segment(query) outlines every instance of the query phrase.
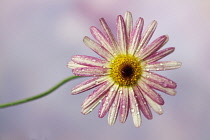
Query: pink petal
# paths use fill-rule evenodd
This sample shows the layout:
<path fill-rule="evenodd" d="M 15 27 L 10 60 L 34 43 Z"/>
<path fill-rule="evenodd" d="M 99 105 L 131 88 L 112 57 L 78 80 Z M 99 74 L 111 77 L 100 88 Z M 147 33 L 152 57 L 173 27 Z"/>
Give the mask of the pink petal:
<path fill-rule="evenodd" d="M 147 103 L 147 102 L 141 92 L 137 87 L 134 87 L 133 89 L 136 96 L 136 97 L 138 104 L 139 108 L 146 118 L 150 120 L 153 118 L 152 113 Z"/>
<path fill-rule="evenodd" d="M 157 26 L 157 22 L 155 20 L 153 21 L 152 22 L 147 28 L 144 32 L 142 37 L 141 38 L 140 43 L 137 49 L 137 50 L 141 51 L 139 50 L 143 48 L 145 47 L 146 47 L 146 46 L 150 40 Z"/>
<path fill-rule="evenodd" d="M 137 86 L 139 90 L 140 90 L 143 95 L 144 97 L 144 95 L 148 95 L 152 100 L 161 105 L 165 104 L 164 103 L 164 101 L 162 97 L 150 87 L 147 85 L 150 85 L 146 82 L 142 81 L 140 81 Z"/>
<path fill-rule="evenodd" d="M 73 69 L 81 67 L 79 68 L 83 67 L 87 67 L 86 66 L 78 64 L 72 61 L 70 61 L 67 65 L 68 68 Z"/>
<path fill-rule="evenodd" d="M 171 48 L 167 48 L 154 53 L 155 54 L 153 54 L 146 58 L 145 59 L 146 62 L 149 63 L 157 61 L 168 55 L 172 53 L 175 49 L 174 47 L 169 47 Z"/>
<path fill-rule="evenodd" d="M 138 106 L 138 104 L 135 97 L 133 89 L 130 87 L 129 88 L 129 92 L 128 90 L 129 96 L 130 110 L 133 120 L 135 127 L 139 127 L 141 123 L 141 118 Z"/>
<path fill-rule="evenodd" d="M 105 81 L 109 79 L 106 77 L 95 77 L 93 78 L 83 82 L 76 86 L 72 89 L 72 93 L 73 95 L 78 94 L 93 88 L 99 85 Z"/>
<path fill-rule="evenodd" d="M 100 97 L 102 98 L 97 99 L 94 103 L 89 106 L 85 108 L 82 108 L 81 113 L 85 115 L 89 113 L 93 110 L 94 110 L 97 105 L 102 101 L 100 100 L 104 97 Z"/>
<path fill-rule="evenodd" d="M 79 76 L 100 76 L 108 74 L 107 73 L 108 68 L 96 67 L 84 67 L 80 68 L 76 68 L 72 70 L 73 74 Z"/>
<path fill-rule="evenodd" d="M 81 65 L 89 66 L 98 67 L 96 66 L 100 67 L 104 67 L 107 62 L 106 60 L 99 59 L 95 57 L 82 55 L 76 55 L 72 57 L 73 62 L 74 62 Z"/>
<path fill-rule="evenodd" d="M 120 97 L 120 93 L 117 93 L 111 107 L 110 106 L 108 117 L 108 124 L 110 125 L 114 125 L 115 122 L 118 114 L 119 107 Z"/>
<path fill-rule="evenodd" d="M 120 51 L 119 49 L 119 51 L 124 54 L 126 53 L 127 45 L 128 41 L 127 43 L 126 33 L 125 24 L 122 16 L 119 15 L 117 19 L 117 37 Z"/>
<path fill-rule="evenodd" d="M 111 53 L 112 53 L 113 49 L 112 51 L 112 47 L 110 43 L 109 44 L 109 40 L 107 40 L 107 39 L 102 33 L 100 30 L 93 26 L 90 28 L 91 33 L 96 40 L 105 48 Z"/>
<path fill-rule="evenodd" d="M 146 95 L 144 96 L 147 102 L 154 111 L 160 115 L 163 114 L 163 110 L 161 105 L 158 104 L 151 99 L 149 98 L 151 97 L 149 97 Z"/>
<path fill-rule="evenodd" d="M 99 85 L 99 87 L 92 92 L 85 100 L 82 105 L 82 108 L 85 108 L 83 109 L 87 108 L 97 101 L 99 99 L 103 98 L 106 94 L 109 89 L 112 85 L 112 83 L 106 82 L 102 83 L 104 84 Z"/>
<path fill-rule="evenodd" d="M 143 18 L 139 18 L 136 22 L 136 24 L 133 30 L 132 31 L 131 37 L 130 39 L 129 52 L 130 54 L 134 54 L 137 50 L 138 53 L 138 50 L 137 49 L 141 38 L 141 34 L 143 29 L 144 22 Z"/>
<path fill-rule="evenodd" d="M 101 118 L 103 118 L 109 110 L 112 104 L 117 93 L 118 86 L 117 85 L 113 85 L 113 87 L 111 87 L 107 94 L 107 95 L 104 99 L 103 97 L 102 103 L 99 110 L 99 115 L 97 115 Z"/>
<path fill-rule="evenodd" d="M 157 74 L 150 72 L 144 72 L 142 76 L 150 81 L 151 81 L 158 84 L 163 87 L 168 88 L 173 88 L 173 89 L 177 87 L 175 86 L 177 86 L 175 82 L 167 78 Z"/>
<path fill-rule="evenodd" d="M 158 50 L 168 41 L 168 36 L 166 35 L 162 35 L 164 36 L 161 36 L 155 40 L 149 45 L 147 47 L 143 48 L 142 52 L 139 54 L 139 57 L 142 59 L 144 59 L 152 54 Z"/>
<path fill-rule="evenodd" d="M 107 40 L 109 40 L 109 44 L 112 46 L 112 50 L 109 50 L 109 51 L 114 53 L 118 48 L 117 47 L 118 45 L 115 39 L 113 34 L 112 34 L 111 30 L 104 19 L 105 18 L 101 18 L 100 21 L 102 27 L 105 33 Z"/>
<path fill-rule="evenodd" d="M 109 60 L 113 57 L 112 54 L 111 54 L 102 46 L 94 41 L 88 37 L 86 37 L 88 36 L 84 37 L 83 41 L 85 44 L 87 46 L 95 52 L 102 57 L 107 60 Z"/>
<path fill-rule="evenodd" d="M 129 107 L 128 91 L 128 90 L 129 89 L 120 87 L 119 91 L 121 92 L 120 101 L 120 107 L 119 111 L 120 113 L 119 118 L 121 123 L 125 123 L 126 120 L 128 115 Z"/>
<path fill-rule="evenodd" d="M 133 27 L 132 28 L 133 24 L 133 21 L 131 12 L 126 11 L 128 12 L 125 13 L 124 22 L 125 22 L 126 34 L 128 41 L 130 39 L 130 35 Z"/>
<path fill-rule="evenodd" d="M 145 70 L 148 71 L 160 71 L 169 70 L 176 69 L 181 67 L 181 62 L 173 61 L 160 61 L 158 62 L 153 62 L 146 65 Z"/>
<path fill-rule="evenodd" d="M 176 95 L 176 91 L 173 89 L 169 88 L 165 88 L 158 84 L 148 80 L 144 78 L 141 79 L 146 83 L 146 84 L 152 88 L 153 88 L 160 91 L 165 93 L 169 95 Z"/>

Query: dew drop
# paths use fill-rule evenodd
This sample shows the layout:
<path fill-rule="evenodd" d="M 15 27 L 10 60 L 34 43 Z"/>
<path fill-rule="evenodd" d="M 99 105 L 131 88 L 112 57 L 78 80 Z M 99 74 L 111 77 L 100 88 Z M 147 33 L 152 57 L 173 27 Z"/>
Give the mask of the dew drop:
<path fill-rule="evenodd" d="M 122 90 L 120 90 L 119 93 L 122 94 Z"/>
<path fill-rule="evenodd" d="M 135 113 L 138 115 L 141 113 L 139 112 Z"/>
<path fill-rule="evenodd" d="M 106 100 L 110 99 L 108 98 L 110 97 L 106 97 Z"/>
<path fill-rule="evenodd" d="M 164 63 L 160 63 L 161 67 L 163 64 Z"/>
<path fill-rule="evenodd" d="M 111 92 L 114 91 L 114 88 L 111 88 L 110 90 Z"/>
<path fill-rule="evenodd" d="M 125 108 L 125 105 L 123 105 L 122 108 Z"/>
<path fill-rule="evenodd" d="M 131 109 L 132 114 L 135 110 L 133 109 Z"/>
<path fill-rule="evenodd" d="M 138 106 L 138 104 L 134 105 L 137 106 Z"/>
<path fill-rule="evenodd" d="M 81 71 L 84 71 L 84 69 L 81 69 Z"/>
<path fill-rule="evenodd" d="M 112 106 L 115 107 L 115 104 L 113 102 Z"/>
<path fill-rule="evenodd" d="M 94 59 L 91 60 L 94 62 L 96 62 L 96 60 Z"/>
<path fill-rule="evenodd" d="M 156 70 L 161 70 L 158 68 L 156 68 Z"/>

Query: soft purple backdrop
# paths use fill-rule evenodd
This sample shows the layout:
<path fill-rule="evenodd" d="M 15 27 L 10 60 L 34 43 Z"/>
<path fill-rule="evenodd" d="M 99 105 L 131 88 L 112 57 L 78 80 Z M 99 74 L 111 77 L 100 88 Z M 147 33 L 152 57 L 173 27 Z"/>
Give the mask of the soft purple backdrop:
<path fill-rule="evenodd" d="M 100 28 L 98 18 L 104 17 L 114 32 L 115 30 L 116 15 L 123 15 L 127 10 L 132 12 L 135 21 L 138 17 L 144 17 L 146 26 L 154 19 L 158 21 L 158 27 L 152 39 L 164 34 L 168 34 L 170 38 L 165 47 L 176 47 L 175 52 L 164 59 L 182 61 L 183 65 L 180 69 L 172 71 L 160 72 L 164 75 L 172 79 L 178 83 L 177 92 L 179 93 L 174 97 L 161 94 L 165 98 L 164 114 L 160 116 L 153 112 L 154 116 L 153 120 L 147 120 L 143 117 L 141 128 L 135 128 L 130 115 L 125 124 L 120 124 L 118 120 L 114 126 L 107 125 L 107 115 L 104 119 L 97 118 L 97 109 L 90 114 L 85 116 L 80 113 L 80 106 L 82 102 L 90 92 L 86 92 L 76 96 L 71 95 L 70 91 L 72 87 L 85 80 L 85 78 L 77 79 L 68 83 L 50 95 L 41 99 L 26 104 L 4 109 L 0 109 L 0 140 L 112 140 L 193 140 L 208 140 L 210 136 L 210 110 L 209 106 L 210 98 L 210 65 L 209 61 L 210 57 L 210 0 L 204 0 L 131 0 L 127 1 L 117 0 L 108 0 L 104 1 L 96 0 L 17 0 L 0 0 L 0 7 L 0 103 L 4 103 L 32 96 L 42 92 L 48 89 L 63 79 L 72 75 L 71 70 L 66 67 L 67 62 L 70 61 L 72 55 L 82 54 L 98 56 L 83 44 L 82 40 L 85 35 L 92 37 L 89 32 L 89 26 L 96 26 Z"/>

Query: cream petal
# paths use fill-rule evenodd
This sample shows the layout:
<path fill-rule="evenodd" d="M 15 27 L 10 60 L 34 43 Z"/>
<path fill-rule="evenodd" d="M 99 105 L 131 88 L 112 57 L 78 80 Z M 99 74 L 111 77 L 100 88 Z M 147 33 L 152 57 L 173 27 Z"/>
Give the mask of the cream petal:
<path fill-rule="evenodd" d="M 142 78 L 142 79 L 146 84 L 152 88 L 153 88 L 160 91 L 165 93 L 169 95 L 173 95 L 171 96 L 176 95 L 176 91 L 173 89 L 169 88 L 165 88 L 158 84 L 148 80 L 146 78 Z"/>
<path fill-rule="evenodd" d="M 140 43 L 137 49 L 139 50 L 145 47 L 146 47 L 146 46 L 150 40 L 157 26 L 157 23 L 154 19 L 152 22 L 147 28 L 144 32 L 141 38 Z"/>
<path fill-rule="evenodd" d="M 110 43 L 109 44 L 109 40 L 107 40 L 107 39 L 102 33 L 100 30 L 93 26 L 90 28 L 91 33 L 96 40 L 105 48 L 111 53 L 112 53 L 113 49 L 112 51 L 112 47 Z"/>
<path fill-rule="evenodd" d="M 135 127 L 139 127 L 141 123 L 141 117 L 140 112 L 138 106 L 138 102 L 136 100 L 133 89 L 130 87 L 129 88 L 128 92 L 129 94 L 129 100 L 130 106 L 130 110 L 133 120 Z"/>
<path fill-rule="evenodd" d="M 146 47 L 142 49 L 141 53 L 139 55 L 140 58 L 143 59 L 144 59 L 152 54 L 158 50 L 168 41 L 168 36 L 166 35 L 162 35 L 164 36 L 161 36 L 155 40 Z"/>
<path fill-rule="evenodd" d="M 89 37 L 85 36 L 83 40 L 83 41 L 85 44 L 87 46 L 95 52 L 102 57 L 107 60 L 109 60 L 113 58 L 112 54 L 111 54 L 102 46 L 91 39 Z"/>
<path fill-rule="evenodd" d="M 153 62 L 146 65 L 145 70 L 148 71 L 160 71 L 169 70 L 176 69 L 181 67 L 181 62 L 173 61 L 160 61 L 158 62 Z"/>
<path fill-rule="evenodd" d="M 101 102 L 101 100 L 103 97 L 99 98 L 94 102 L 94 103 L 89 106 L 85 108 L 82 108 L 81 113 L 85 115 L 89 113 L 93 110 L 94 110 L 97 105 Z"/>
<path fill-rule="evenodd" d="M 73 61 L 69 61 L 71 62 L 68 62 L 67 67 L 71 69 L 79 68 L 86 67 L 88 67 L 83 65 L 78 64 Z"/>
<path fill-rule="evenodd" d="M 96 66 L 101 67 L 105 67 L 106 63 L 108 63 L 108 61 L 100 59 L 95 57 L 82 55 L 76 55 L 72 57 L 72 61 L 78 64 L 86 66 L 89 66 L 98 67 Z"/>
<path fill-rule="evenodd" d="M 120 99 L 120 103 L 119 114 L 120 112 L 119 117 L 119 119 L 121 123 L 125 123 L 125 122 L 127 119 L 129 109 L 129 105 L 128 92 L 128 88 L 124 88 L 120 87 L 119 90 L 121 94 Z"/>
<path fill-rule="evenodd" d="M 154 53 L 145 59 L 146 62 L 149 63 L 157 61 L 170 54 L 173 52 L 174 52 L 175 48 L 173 47 L 169 47 L 171 48 L 167 48 Z"/>
<path fill-rule="evenodd" d="M 100 99 L 104 97 L 109 89 L 113 84 L 114 83 L 104 82 L 103 84 L 99 85 L 99 87 L 92 92 L 85 100 L 82 105 L 82 108 L 85 108 L 83 109 L 87 108 L 93 104 Z"/>
<path fill-rule="evenodd" d="M 79 76 L 100 76 L 107 75 L 108 71 L 108 68 L 96 67 L 84 67 L 80 68 L 76 68 L 72 70 L 73 74 Z"/>
<path fill-rule="evenodd" d="M 133 87 L 133 88 L 138 104 L 139 108 L 146 118 L 150 120 L 153 118 L 152 113 L 147 103 L 147 102 L 144 97 L 140 90 L 136 87 L 138 86 Z"/>
<path fill-rule="evenodd" d="M 177 85 L 176 84 L 175 82 L 167 78 L 157 74 L 150 72 L 144 72 L 142 75 L 142 76 L 150 81 L 154 82 L 158 84 L 163 87 L 167 88 L 171 88 L 175 89 Z"/>
<path fill-rule="evenodd" d="M 111 30 L 107 24 L 104 18 L 101 18 L 100 21 L 102 27 L 105 33 L 106 37 L 109 41 L 109 42 L 112 47 L 109 51 L 115 53 L 117 53 L 115 52 L 119 49 L 117 48 L 118 46 L 117 42 L 114 36 L 111 31 Z"/>
<path fill-rule="evenodd" d="M 76 86 L 72 89 L 72 93 L 73 95 L 78 94 L 93 88 L 103 83 L 103 82 L 108 80 L 109 79 L 105 76 L 100 76 L 102 77 L 95 77 L 86 81 L 83 82 Z"/>
<path fill-rule="evenodd" d="M 150 87 L 149 88 L 149 83 L 145 82 L 145 79 L 143 82 L 143 77 L 142 79 L 138 84 L 137 86 L 139 90 L 140 90 L 143 95 L 144 97 L 144 95 L 148 95 L 152 100 L 161 105 L 165 104 L 164 103 L 164 101 L 162 97 Z"/>
<path fill-rule="evenodd" d="M 114 125 L 115 121 L 116 123 L 117 114 L 118 116 L 119 106 L 120 98 L 121 94 L 118 92 L 116 95 L 111 107 L 110 106 L 108 117 L 108 124 L 110 125 Z"/>
<path fill-rule="evenodd" d="M 154 111 L 160 115 L 163 114 L 163 110 L 161 105 L 158 104 L 151 99 L 149 99 L 151 98 L 146 95 L 144 96 L 146 100 L 150 106 Z"/>
<path fill-rule="evenodd" d="M 138 50 L 137 50 L 141 37 L 142 32 L 143 28 L 144 22 L 143 18 L 139 18 L 136 22 L 136 24 L 133 30 L 132 31 L 130 39 L 129 49 L 128 47 L 129 51 L 129 53 L 131 54 L 135 54 L 133 53 L 140 51 Z"/>
<path fill-rule="evenodd" d="M 113 85 L 109 90 L 107 94 L 107 97 L 106 95 L 104 99 L 103 97 L 102 103 L 100 107 L 98 116 L 101 118 L 103 118 L 109 110 L 112 104 L 117 93 L 118 87 L 117 85 Z"/>
<path fill-rule="evenodd" d="M 127 47 L 127 42 L 126 33 L 125 24 L 122 16 L 119 15 L 117 19 L 117 40 L 118 38 L 119 51 L 124 54 L 126 53 Z"/>
<path fill-rule="evenodd" d="M 125 24 L 127 38 L 128 41 L 130 38 L 130 36 L 133 26 L 133 21 L 131 12 L 127 11 L 125 14 L 124 20 Z M 126 42 L 128 43 L 130 42 Z"/>

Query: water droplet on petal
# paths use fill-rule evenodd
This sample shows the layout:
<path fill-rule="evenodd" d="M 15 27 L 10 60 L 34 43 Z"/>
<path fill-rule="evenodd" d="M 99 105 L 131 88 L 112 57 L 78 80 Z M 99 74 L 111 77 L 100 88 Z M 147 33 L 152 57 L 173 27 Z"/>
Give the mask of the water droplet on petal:
<path fill-rule="evenodd" d="M 122 108 L 125 108 L 125 105 L 123 105 Z"/>
<path fill-rule="evenodd" d="M 131 109 L 132 114 L 135 110 L 133 109 Z"/>
<path fill-rule="evenodd" d="M 123 93 L 121 89 L 119 92 L 121 95 Z"/>

